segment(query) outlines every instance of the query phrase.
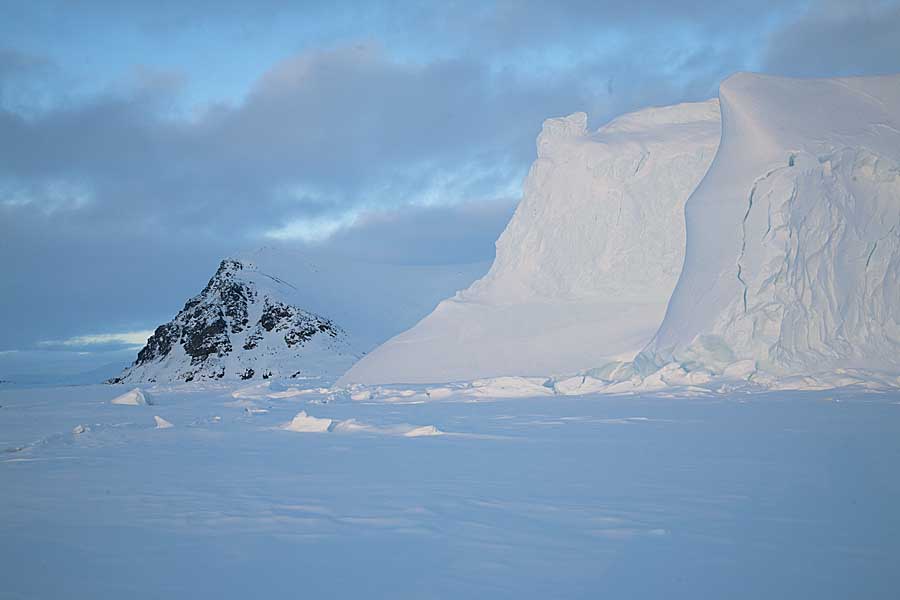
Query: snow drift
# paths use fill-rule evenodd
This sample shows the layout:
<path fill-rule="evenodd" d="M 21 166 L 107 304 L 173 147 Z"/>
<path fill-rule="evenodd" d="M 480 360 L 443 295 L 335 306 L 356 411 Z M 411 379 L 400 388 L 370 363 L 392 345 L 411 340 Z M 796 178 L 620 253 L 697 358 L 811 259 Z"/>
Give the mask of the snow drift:
<path fill-rule="evenodd" d="M 721 84 L 722 142 L 711 168 L 686 205 L 687 245 L 684 267 L 656 337 L 635 361 L 636 371 L 643 376 L 663 368 L 753 379 L 817 373 L 839 373 L 850 368 L 900 373 L 900 76 L 836 79 L 802 80 L 738 73 Z"/>
<path fill-rule="evenodd" d="M 115 405 L 142 406 L 154 404 L 153 403 L 150 395 L 138 388 L 135 388 L 131 390 L 113 398 L 110 402 Z"/>
<path fill-rule="evenodd" d="M 299 411 L 290 422 L 286 424 L 281 428 L 288 431 L 308 433 L 321 433 L 328 432 L 334 422 L 331 419 L 314 417 L 309 415 L 304 411 Z"/>
<path fill-rule="evenodd" d="M 487 275 L 440 305 L 415 327 L 391 339 L 355 365 L 339 382 L 372 384 L 445 382 L 508 375 L 542 375 L 573 372 L 619 358 L 631 359 L 654 335 L 680 271 L 685 247 L 683 205 L 708 168 L 719 142 L 719 113 L 717 100 L 649 109 L 618 118 L 595 132 L 588 131 L 585 113 L 547 120 L 537 141 L 538 156 L 525 182 L 523 199 L 497 243 L 496 259 Z"/>
<path fill-rule="evenodd" d="M 300 433 L 325 433 L 329 432 L 354 434 L 361 433 L 407 437 L 430 437 L 444 435 L 445 433 L 433 425 L 419 425 L 401 424 L 389 426 L 379 426 L 353 419 L 335 420 L 311 416 L 304 411 L 299 411 L 290 422 L 280 426 L 283 430 Z"/>

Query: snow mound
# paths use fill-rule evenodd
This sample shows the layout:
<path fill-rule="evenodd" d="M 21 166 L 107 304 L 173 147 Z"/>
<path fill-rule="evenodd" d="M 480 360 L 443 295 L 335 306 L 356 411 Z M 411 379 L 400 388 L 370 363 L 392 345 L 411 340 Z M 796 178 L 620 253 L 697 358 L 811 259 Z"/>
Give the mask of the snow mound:
<path fill-rule="evenodd" d="M 648 109 L 618 118 L 597 131 L 588 131 L 585 113 L 547 120 L 537 141 L 538 156 L 524 184 L 523 199 L 497 243 L 496 258 L 488 274 L 467 289 L 440 303 L 433 312 L 411 329 L 391 339 L 352 367 L 338 384 L 437 383 L 516 375 L 534 376 L 582 370 L 610 360 L 631 358 L 653 337 L 682 266 L 685 241 L 683 205 L 710 165 L 719 141 L 719 111 L 716 99 L 707 102 Z"/>
<path fill-rule="evenodd" d="M 299 396 L 328 394 L 328 388 L 306 388 L 298 386 L 290 386 L 284 385 L 279 382 L 266 381 L 261 383 L 237 389 L 232 392 L 231 396 L 236 399 L 248 399 L 252 400 L 269 399 L 284 399 Z"/>
<path fill-rule="evenodd" d="M 680 372 L 706 377 L 757 381 L 768 386 L 778 386 L 777 379 L 788 378 L 801 387 L 844 384 L 859 377 L 856 369 L 900 373 L 900 76 L 802 80 L 738 73 L 725 81 L 719 90 L 724 130 L 721 145 L 710 170 L 686 205 L 687 245 L 684 268 L 657 334 L 633 365 L 639 376 L 663 380 Z"/>
<path fill-rule="evenodd" d="M 476 398 L 482 397 L 501 398 L 521 398 L 551 395 L 553 391 L 545 386 L 546 378 L 524 377 L 499 377 L 473 381 L 463 388 L 466 396 Z"/>
<path fill-rule="evenodd" d="M 174 427 L 172 423 L 166 420 L 159 416 L 153 416 L 156 424 L 156 429 L 166 429 Z"/>
<path fill-rule="evenodd" d="M 325 418 L 318 418 L 308 415 L 305 411 L 301 411 L 294 416 L 291 422 L 282 427 L 288 431 L 308 433 L 317 433 L 328 432 L 332 425 L 333 420 Z"/>
<path fill-rule="evenodd" d="M 319 433 L 330 432 L 347 434 L 366 433 L 380 435 L 411 437 L 424 437 L 444 435 L 445 433 L 433 425 L 422 426 L 405 424 L 382 426 L 375 425 L 353 419 L 348 419 L 337 421 L 331 419 L 317 418 L 309 415 L 304 411 L 300 411 L 289 424 L 285 425 L 283 429 L 296 432 L 310 433 Z"/>
<path fill-rule="evenodd" d="M 717 374 L 702 368 L 690 370 L 676 363 L 667 364 L 647 375 L 638 374 L 630 363 L 623 363 L 612 378 L 604 378 L 602 373 L 571 375 L 543 379 L 535 378 L 522 378 L 522 385 L 509 387 L 509 378 L 450 384 L 438 387 L 415 385 L 407 387 L 354 385 L 345 390 L 369 403 L 398 404 L 420 404 L 428 402 L 458 402 L 467 403 L 599 394 L 628 396 L 649 394 L 669 398 L 713 397 L 775 390 L 788 391 L 832 390 L 837 388 L 850 389 L 860 392 L 886 393 L 900 388 L 900 377 L 892 373 L 867 370 L 837 369 L 831 372 L 805 375 L 775 376 L 757 371 L 750 361 L 739 361 Z M 338 422 L 334 431 L 375 431 L 372 426 L 350 420 Z"/>
<path fill-rule="evenodd" d="M 333 432 L 340 433 L 368 433 L 377 432 L 376 428 L 369 424 L 352 418 L 343 420 L 337 422 L 332 429 Z"/>
<path fill-rule="evenodd" d="M 432 425 L 414 427 L 406 431 L 402 435 L 405 437 L 425 437 L 442 435 L 445 433 Z"/>
<path fill-rule="evenodd" d="M 331 430 L 337 433 L 365 433 L 394 436 L 411 437 L 423 437 L 444 435 L 446 433 L 432 425 L 418 426 L 414 425 L 404 424 L 388 426 L 378 426 L 352 419 L 348 419 L 337 422 Z"/>
<path fill-rule="evenodd" d="M 451 401 L 474 402 L 484 399 L 509 399 L 551 396 L 558 392 L 546 384 L 551 380 L 546 378 L 506 377 L 498 377 L 433 387 L 429 386 L 420 386 L 409 388 L 394 386 L 370 386 L 355 384 L 347 388 L 351 400 L 390 404 L 418 404 L 430 401 Z"/>
<path fill-rule="evenodd" d="M 133 406 L 148 405 L 153 405 L 150 395 L 138 388 L 135 388 L 112 399 L 110 404 L 121 405 L 129 405 Z"/>

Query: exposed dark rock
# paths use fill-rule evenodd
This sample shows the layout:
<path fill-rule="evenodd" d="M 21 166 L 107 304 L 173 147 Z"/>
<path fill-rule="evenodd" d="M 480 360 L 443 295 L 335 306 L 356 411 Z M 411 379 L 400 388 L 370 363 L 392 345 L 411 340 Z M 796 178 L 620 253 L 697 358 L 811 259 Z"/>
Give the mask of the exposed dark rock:
<path fill-rule="evenodd" d="M 295 324 L 294 328 L 287 332 L 284 337 L 284 341 L 288 347 L 292 347 L 297 344 L 303 344 L 314 336 L 319 330 L 314 322 L 303 322 Z"/>
<path fill-rule="evenodd" d="M 226 331 L 227 325 L 225 320 L 220 312 L 212 321 L 199 318 L 188 323 L 183 330 L 182 344 L 186 353 L 192 357 L 192 364 L 197 364 L 204 361 L 211 355 L 223 356 L 231 352 L 231 343 Z"/>
<path fill-rule="evenodd" d="M 183 313 L 189 311 L 196 306 L 199 305 L 202 300 L 202 296 L 196 296 L 193 298 L 188 300 L 185 304 L 181 312 Z"/>
<path fill-rule="evenodd" d="M 259 341 L 264 338 L 256 332 L 247 337 L 243 346 L 243 350 L 252 350 L 256 348 Z"/>
<path fill-rule="evenodd" d="M 269 292 L 263 293 L 257 289 L 255 268 L 249 273 L 243 273 L 249 268 L 238 260 L 223 260 L 200 294 L 190 299 L 172 321 L 158 327 L 141 350 L 130 370 L 108 381 L 115 383 L 129 380 L 130 371 L 162 362 L 180 345 L 189 360 L 178 364 L 180 359 L 172 362 L 173 376 L 186 382 L 205 379 L 221 379 L 229 375 L 246 379 L 256 376 L 254 369 L 241 365 L 241 370 L 226 373 L 225 358 L 231 356 L 236 347 L 240 353 L 254 354 L 264 352 L 266 356 L 277 356 L 282 342 L 284 350 L 303 348 L 314 336 L 326 336 L 330 339 L 338 339 L 344 332 L 327 319 L 272 298 Z M 137 375 L 146 381 L 154 377 L 152 371 Z M 263 378 L 274 377 L 275 373 L 267 369 Z M 280 280 L 266 275 L 266 279 L 284 285 Z M 250 317 L 259 314 L 255 322 Z"/>
<path fill-rule="evenodd" d="M 267 300 L 262 314 L 260 318 L 259 323 L 266 331 L 270 332 L 276 328 L 282 329 L 286 326 L 288 321 L 293 315 L 293 311 L 290 307 L 279 302 L 271 303 Z"/>
<path fill-rule="evenodd" d="M 159 326 L 148 340 L 146 345 L 140 351 L 134 364 L 138 365 L 164 357 L 170 352 L 173 346 L 179 339 L 181 330 L 177 323 L 171 322 L 166 324 Z"/>

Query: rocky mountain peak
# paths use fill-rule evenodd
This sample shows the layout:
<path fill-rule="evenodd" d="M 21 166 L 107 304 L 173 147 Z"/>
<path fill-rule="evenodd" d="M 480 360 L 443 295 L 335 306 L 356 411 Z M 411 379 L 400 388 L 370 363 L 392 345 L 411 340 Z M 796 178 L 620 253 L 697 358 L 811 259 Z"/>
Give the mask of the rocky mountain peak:
<path fill-rule="evenodd" d="M 346 333 L 330 320 L 293 305 L 289 299 L 293 286 L 257 270 L 253 264 L 225 258 L 200 293 L 188 300 L 173 320 L 157 327 L 130 367 L 111 382 L 156 381 L 193 381 L 199 379 L 248 379 L 256 377 L 294 377 L 315 375 L 321 371 L 322 354 L 329 355 L 327 363 L 351 363 L 355 356 L 350 352 Z"/>

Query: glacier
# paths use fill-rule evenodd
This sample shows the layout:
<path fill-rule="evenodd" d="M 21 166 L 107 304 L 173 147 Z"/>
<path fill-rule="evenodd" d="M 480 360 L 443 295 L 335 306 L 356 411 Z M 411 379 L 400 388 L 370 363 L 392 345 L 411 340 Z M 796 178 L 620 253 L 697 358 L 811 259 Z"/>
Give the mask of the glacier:
<path fill-rule="evenodd" d="M 613 393 L 718 385 L 802 389 L 860 385 L 880 388 L 900 386 L 900 160 L 900 75 L 806 80 L 738 72 L 721 83 L 718 100 L 645 110 L 618 118 L 592 135 L 582 114 L 547 121 L 538 140 L 538 157 L 526 181 L 522 203 L 497 243 L 497 257 L 488 275 L 440 305 L 430 316 L 359 361 L 339 381 L 340 385 L 473 383 L 451 389 L 460 396 L 509 376 L 546 378 L 544 386 L 560 394 Z"/>
<path fill-rule="evenodd" d="M 712 162 L 719 139 L 719 104 L 717 100 L 648 109 L 620 117 L 596 131 L 589 131 L 585 112 L 547 120 L 537 141 L 537 157 L 525 181 L 522 201 L 496 244 L 496 258 L 487 275 L 442 303 L 416 326 L 388 341 L 352 367 L 339 384 L 423 383 L 444 382 L 511 375 L 544 375 L 583 369 L 611 360 L 633 357 L 655 333 L 681 268 L 684 246 L 683 205 Z"/>
<path fill-rule="evenodd" d="M 867 378 L 860 371 L 900 374 L 900 76 L 805 80 L 741 73 L 721 83 L 722 141 L 711 168 L 686 205 L 687 244 L 684 267 L 657 335 L 635 360 L 636 372 L 645 374 L 665 368 L 774 384 L 781 378 L 799 376 L 839 382 L 844 376 Z"/>
<path fill-rule="evenodd" d="M 523 185 L 523 198 L 496 244 L 496 257 L 486 274 L 476 269 L 393 267 L 332 262 L 321 268 L 297 254 L 267 247 L 229 260 L 266 291 L 253 305 L 253 324 L 230 321 L 228 300 L 191 300 L 174 322 L 162 327 L 119 381 L 144 382 L 226 378 L 315 377 L 346 386 L 458 384 L 447 388 L 373 390 L 373 396 L 471 394 L 516 388 L 516 394 L 532 394 L 534 378 L 555 394 L 612 393 L 734 384 L 786 389 L 865 385 L 881 388 L 900 386 L 900 121 L 900 75 L 808 80 L 740 73 L 723 80 L 717 100 L 643 109 L 617 118 L 593 132 L 584 112 L 546 120 L 537 141 L 537 157 Z M 227 319 L 201 319 L 203 335 L 218 322 L 221 343 L 192 342 L 185 312 L 198 303 Z M 275 306 L 290 323 L 273 323 L 277 336 L 262 331 L 264 313 Z M 284 335 L 309 328 L 296 349 Z M 181 346 L 164 340 L 174 330 Z"/>
<path fill-rule="evenodd" d="M 228 258 L 204 290 L 147 345 L 130 373 L 129 386 L 0 387 L 0 592 L 0 597 L 188 597 L 358 597 L 895 598 L 900 580 L 895 564 L 900 538 L 891 533 L 900 499 L 900 382 L 898 374 L 898 206 L 900 202 L 900 77 L 800 81 L 741 73 L 724 81 L 717 101 L 640 111 L 590 134 L 583 114 L 547 121 L 521 206 L 498 244 L 497 259 L 486 277 L 488 265 L 427 267 L 349 263 L 267 248 Z M 373 368 L 389 358 L 384 378 L 426 383 L 329 385 L 350 361 L 390 338 L 344 378 L 381 380 Z M 287 345 L 303 323 L 332 324 L 300 344 Z"/>

